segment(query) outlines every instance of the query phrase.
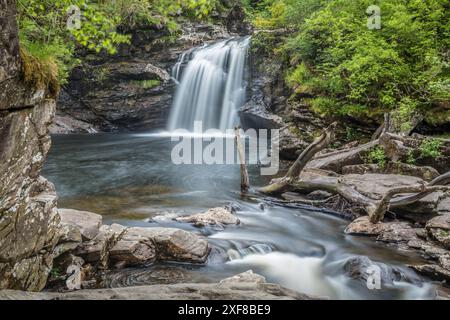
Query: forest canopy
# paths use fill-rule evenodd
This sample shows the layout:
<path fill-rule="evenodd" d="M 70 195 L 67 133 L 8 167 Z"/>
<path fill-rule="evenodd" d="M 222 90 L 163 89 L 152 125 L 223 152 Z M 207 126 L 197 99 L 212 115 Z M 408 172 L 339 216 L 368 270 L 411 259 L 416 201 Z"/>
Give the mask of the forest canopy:
<path fill-rule="evenodd" d="M 450 122 L 450 80 L 449 76 L 450 40 L 450 3 L 446 0 L 394 0 L 384 1 L 362 0 L 294 0 L 256 1 L 246 0 L 247 9 L 251 14 L 255 26 L 260 29 L 277 29 L 284 28 L 288 31 L 281 49 L 274 47 L 274 53 L 284 57 L 288 62 L 290 67 L 285 80 L 298 95 L 313 95 L 310 104 L 314 111 L 326 115 L 343 115 L 359 118 L 379 118 L 385 112 L 395 110 L 401 116 L 409 116 L 415 113 L 425 115 L 429 123 Z M 377 5 L 380 10 L 380 28 L 369 28 L 367 23 L 372 13 L 367 10 L 371 5 Z"/>

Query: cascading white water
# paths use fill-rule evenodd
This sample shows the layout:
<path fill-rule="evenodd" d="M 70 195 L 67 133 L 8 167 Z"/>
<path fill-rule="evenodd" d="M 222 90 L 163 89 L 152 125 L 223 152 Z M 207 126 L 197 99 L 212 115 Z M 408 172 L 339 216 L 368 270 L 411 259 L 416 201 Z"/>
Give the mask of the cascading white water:
<path fill-rule="evenodd" d="M 204 129 L 218 129 L 223 131 L 230 129 L 239 124 L 237 111 L 245 103 L 245 88 L 244 73 L 250 38 L 234 38 L 211 45 L 201 47 L 183 54 L 172 70 L 172 76 L 179 82 L 171 112 L 168 125 L 168 130 L 184 129 L 193 130 L 194 121 L 202 121 Z"/>

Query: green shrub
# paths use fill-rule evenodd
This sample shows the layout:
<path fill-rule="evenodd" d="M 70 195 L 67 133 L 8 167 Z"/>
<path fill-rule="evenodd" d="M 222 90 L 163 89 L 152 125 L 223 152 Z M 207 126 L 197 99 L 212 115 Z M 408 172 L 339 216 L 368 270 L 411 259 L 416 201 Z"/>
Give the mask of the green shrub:
<path fill-rule="evenodd" d="M 442 140 L 434 138 L 429 138 L 424 140 L 421 144 L 419 148 L 421 157 L 426 158 L 437 158 L 441 156 L 442 156 L 442 154 L 440 150 L 443 144 Z"/>
<path fill-rule="evenodd" d="M 313 102 L 313 109 L 324 115 L 338 116 L 347 115 L 363 120 L 381 120 L 384 113 L 398 110 L 399 123 L 403 131 L 408 131 L 411 127 L 409 116 L 413 113 L 420 113 L 426 116 L 427 121 L 438 124 L 448 121 L 450 114 L 449 102 L 450 96 L 450 61 L 447 52 L 450 45 L 450 13 L 447 0 L 406 1 L 402 0 L 382 1 L 375 3 L 369 0 L 276 0 L 270 5 L 266 4 L 264 12 L 259 14 L 255 24 L 262 27 L 285 28 L 297 31 L 286 37 L 283 54 L 291 57 L 290 61 L 297 61 L 297 65 L 292 66 L 286 78 L 289 86 L 295 89 L 297 93 L 312 92 L 318 100 Z M 367 26 L 367 15 L 366 10 L 372 3 L 381 7 L 381 30 L 370 30 Z"/>
<path fill-rule="evenodd" d="M 384 168 L 387 164 L 387 160 L 386 155 L 384 149 L 380 146 L 376 146 L 370 150 L 366 156 L 365 161 L 366 163 L 373 164 L 377 164 L 380 168 Z"/>

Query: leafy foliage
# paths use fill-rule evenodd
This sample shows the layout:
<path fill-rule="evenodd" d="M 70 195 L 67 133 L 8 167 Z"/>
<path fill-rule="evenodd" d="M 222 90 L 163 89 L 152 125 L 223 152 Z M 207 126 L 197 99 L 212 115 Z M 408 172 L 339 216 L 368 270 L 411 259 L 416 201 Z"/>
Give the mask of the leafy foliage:
<path fill-rule="evenodd" d="M 442 140 L 438 139 L 434 139 L 430 138 L 431 139 L 425 139 L 421 144 L 419 148 L 421 157 L 426 158 L 437 158 L 441 156 L 442 154 L 440 150 L 443 145 L 443 144 Z"/>
<path fill-rule="evenodd" d="M 377 164 L 380 168 L 384 168 L 387 164 L 387 160 L 386 155 L 384 149 L 380 146 L 376 146 L 369 151 L 366 157 L 365 162 L 371 164 Z"/>
<path fill-rule="evenodd" d="M 358 118 L 380 118 L 384 112 L 400 109 L 400 116 L 404 118 L 407 112 L 420 112 L 438 122 L 448 121 L 450 112 L 450 56 L 447 51 L 450 46 L 450 3 L 446 0 L 396 0 L 375 2 L 381 8 L 381 30 L 367 28 L 368 15 L 365 10 L 375 3 L 371 0 L 276 0 L 262 2 L 254 8 L 256 17 L 254 22 L 257 27 L 265 29 L 278 28 L 286 28 L 294 31 L 294 35 L 286 38 L 283 54 L 289 56 L 291 68 L 287 75 L 287 83 L 298 93 L 310 93 L 317 97 L 312 102 L 312 107 L 316 112 L 326 115 L 346 115 Z"/>
<path fill-rule="evenodd" d="M 27 55 L 32 56 L 40 61 L 41 67 L 46 68 L 52 65 L 56 72 L 59 83 L 64 84 L 68 76 L 69 71 L 79 62 L 75 57 L 76 47 L 84 48 L 95 53 L 106 52 L 110 54 L 115 54 L 119 45 L 129 43 L 130 35 L 120 33 L 118 27 L 132 28 L 138 25 L 151 25 L 166 26 L 172 33 L 177 29 L 176 18 L 182 15 L 194 19 L 202 19 L 207 17 L 215 7 L 216 0 L 59 0 L 18 0 L 18 16 L 21 44 Z M 72 5 L 80 9 L 80 23 L 68 28 L 68 21 L 76 17 Z"/>

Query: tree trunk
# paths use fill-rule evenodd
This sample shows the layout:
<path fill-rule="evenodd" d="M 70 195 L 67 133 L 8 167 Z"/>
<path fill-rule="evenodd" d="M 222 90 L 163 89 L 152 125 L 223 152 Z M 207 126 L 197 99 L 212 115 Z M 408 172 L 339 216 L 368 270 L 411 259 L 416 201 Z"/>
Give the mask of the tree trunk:
<path fill-rule="evenodd" d="M 241 140 L 240 133 L 240 127 L 236 127 L 235 130 L 235 140 L 239 157 L 240 162 L 241 182 L 241 192 L 245 193 L 249 190 L 250 186 L 249 177 L 246 164 L 245 154 L 245 150 Z"/>

